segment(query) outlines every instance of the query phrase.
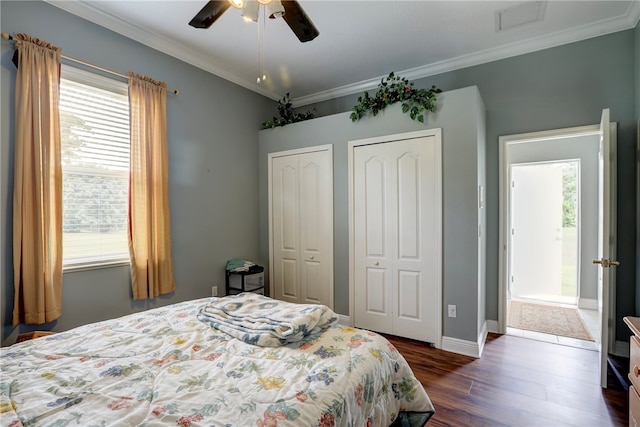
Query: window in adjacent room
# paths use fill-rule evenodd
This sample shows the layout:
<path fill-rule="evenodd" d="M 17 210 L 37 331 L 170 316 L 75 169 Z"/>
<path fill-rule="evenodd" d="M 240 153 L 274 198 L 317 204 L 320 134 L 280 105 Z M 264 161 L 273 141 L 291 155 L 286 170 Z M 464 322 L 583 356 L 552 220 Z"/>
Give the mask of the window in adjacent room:
<path fill-rule="evenodd" d="M 129 108 L 127 84 L 119 81 L 63 65 L 60 88 L 60 109 L 63 185 L 63 264 L 65 268 L 83 267 L 128 262 L 129 258 L 127 235 L 129 155 Z"/>

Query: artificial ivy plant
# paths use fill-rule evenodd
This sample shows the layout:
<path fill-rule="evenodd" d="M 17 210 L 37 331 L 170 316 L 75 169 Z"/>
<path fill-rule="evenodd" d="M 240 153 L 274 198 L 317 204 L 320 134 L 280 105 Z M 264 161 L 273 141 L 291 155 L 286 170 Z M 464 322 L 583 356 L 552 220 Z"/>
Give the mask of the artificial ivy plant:
<path fill-rule="evenodd" d="M 387 106 L 398 102 L 402 102 L 402 109 L 403 113 L 409 113 L 412 120 L 417 120 L 422 123 L 424 122 L 424 110 L 435 112 L 437 97 L 434 95 L 443 91 L 434 85 L 429 89 L 414 89 L 414 83 L 405 78 L 398 76 L 391 72 L 388 77 L 382 79 L 378 90 L 372 98 L 367 91 L 363 96 L 358 97 L 358 104 L 352 108 L 352 112 L 350 118 L 354 123 L 370 112 L 374 117 Z"/>
<path fill-rule="evenodd" d="M 315 117 L 315 113 L 311 111 L 307 111 L 306 113 L 298 113 L 293 110 L 292 104 L 289 93 L 287 93 L 282 99 L 277 101 L 277 110 L 280 116 L 280 117 L 273 116 L 275 117 L 266 121 L 262 125 L 263 129 L 272 128 L 279 126 L 283 126 L 287 124 L 313 119 Z"/>

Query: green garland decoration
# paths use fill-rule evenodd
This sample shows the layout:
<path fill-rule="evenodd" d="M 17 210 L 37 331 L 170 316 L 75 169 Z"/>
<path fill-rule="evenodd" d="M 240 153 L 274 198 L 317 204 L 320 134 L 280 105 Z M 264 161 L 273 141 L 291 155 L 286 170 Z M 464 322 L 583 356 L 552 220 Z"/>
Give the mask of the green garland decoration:
<path fill-rule="evenodd" d="M 315 113 L 311 111 L 307 111 L 306 113 L 296 113 L 293 108 L 289 93 L 287 93 L 281 100 L 277 101 L 277 110 L 280 117 L 273 116 L 275 117 L 266 121 L 262 125 L 263 129 L 274 128 L 278 126 L 284 126 L 291 123 L 299 122 L 315 118 Z"/>
<path fill-rule="evenodd" d="M 352 122 L 356 122 L 369 113 L 375 116 L 389 105 L 399 102 L 402 102 L 402 109 L 403 113 L 409 112 L 411 119 L 424 123 L 424 113 L 426 109 L 431 112 L 435 112 L 437 97 L 434 95 L 443 91 L 434 85 L 429 89 L 414 89 L 414 83 L 405 78 L 398 76 L 391 72 L 388 77 L 382 79 L 379 88 L 374 97 L 371 97 L 367 91 L 363 96 L 358 97 L 358 104 L 352 108 L 352 112 L 350 116 Z"/>

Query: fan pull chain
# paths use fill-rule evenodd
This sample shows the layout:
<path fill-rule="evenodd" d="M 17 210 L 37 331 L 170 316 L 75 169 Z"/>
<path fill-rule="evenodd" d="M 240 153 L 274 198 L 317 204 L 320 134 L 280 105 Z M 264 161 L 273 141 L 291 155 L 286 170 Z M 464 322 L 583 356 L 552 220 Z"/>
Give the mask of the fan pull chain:
<path fill-rule="evenodd" d="M 259 84 L 263 82 L 267 79 L 266 70 L 266 15 L 267 11 L 264 5 L 260 4 L 260 9 L 262 13 L 262 24 L 258 19 L 258 72 L 257 83 Z"/>
<path fill-rule="evenodd" d="M 267 11 L 266 6 L 263 6 L 263 15 L 262 13 L 263 21 L 263 59 L 262 74 L 262 78 L 263 82 L 265 81 L 267 77 L 266 72 L 266 60 L 267 54 L 266 45 L 267 47 L 266 40 L 266 23 Z"/>
<path fill-rule="evenodd" d="M 261 35 L 260 22 L 258 17 L 257 41 L 257 75 L 258 73 L 257 81 L 258 85 L 261 81 L 260 73 L 261 61 Z M 262 8 L 262 5 L 260 5 L 259 8 Z"/>

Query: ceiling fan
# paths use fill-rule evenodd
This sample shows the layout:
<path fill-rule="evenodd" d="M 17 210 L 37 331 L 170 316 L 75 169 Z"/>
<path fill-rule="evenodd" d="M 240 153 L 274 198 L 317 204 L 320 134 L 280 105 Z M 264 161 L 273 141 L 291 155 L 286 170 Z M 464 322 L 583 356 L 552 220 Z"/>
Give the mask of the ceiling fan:
<path fill-rule="evenodd" d="M 269 18 L 274 19 L 281 16 L 301 42 L 307 42 L 312 40 L 318 36 L 319 32 L 300 5 L 297 0 L 212 0 L 207 3 L 194 17 L 189 23 L 190 26 L 197 28 L 208 28 L 231 6 L 241 9 L 245 12 L 250 8 L 254 8 L 257 17 L 257 11 L 258 3 L 266 6 L 272 10 L 269 13 Z"/>

